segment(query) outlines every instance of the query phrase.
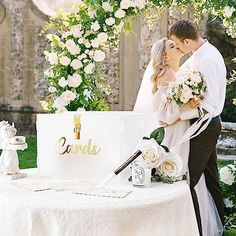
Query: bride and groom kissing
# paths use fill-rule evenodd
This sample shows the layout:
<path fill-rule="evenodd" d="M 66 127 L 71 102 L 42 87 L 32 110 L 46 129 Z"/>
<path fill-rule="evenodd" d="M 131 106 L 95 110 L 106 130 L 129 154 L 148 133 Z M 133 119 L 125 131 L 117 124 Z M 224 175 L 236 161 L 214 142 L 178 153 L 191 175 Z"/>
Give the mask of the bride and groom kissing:
<path fill-rule="evenodd" d="M 199 235 L 209 236 L 222 235 L 224 222 L 224 207 L 223 198 L 218 178 L 216 144 L 221 131 L 220 113 L 222 112 L 225 100 L 226 86 L 226 67 L 222 56 L 218 50 L 206 40 L 201 37 L 197 28 L 193 23 L 185 20 L 180 20 L 171 27 L 169 34 L 170 39 L 164 38 L 159 40 L 153 45 L 151 53 L 151 60 L 145 72 L 135 105 L 134 110 L 140 112 L 156 112 L 157 116 L 157 123 L 165 127 L 165 136 L 162 144 L 166 146 L 173 152 L 177 153 L 183 160 L 188 176 L 188 181 L 193 201 L 199 231 Z M 179 105 L 173 100 L 166 99 L 168 90 L 170 84 L 178 84 L 182 80 L 181 73 L 186 70 L 190 70 L 200 72 L 204 79 L 206 84 L 206 91 L 203 96 L 196 96 L 183 105 Z M 191 51 L 192 55 L 180 66 L 180 61 L 183 56 Z M 180 107 L 188 106 L 187 112 Z M 203 112 L 199 118 L 199 110 Z"/>

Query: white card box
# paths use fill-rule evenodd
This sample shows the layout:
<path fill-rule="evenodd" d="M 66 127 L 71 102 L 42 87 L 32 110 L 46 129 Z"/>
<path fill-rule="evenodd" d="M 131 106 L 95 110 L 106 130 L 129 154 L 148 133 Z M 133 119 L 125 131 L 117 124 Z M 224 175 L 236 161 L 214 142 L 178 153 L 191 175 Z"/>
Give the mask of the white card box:
<path fill-rule="evenodd" d="M 58 177 L 74 177 L 82 179 L 99 181 L 102 180 L 119 166 L 124 161 L 130 157 L 133 153 L 138 142 L 142 139 L 144 132 L 144 120 L 142 114 L 133 112 L 89 112 L 68 112 L 61 114 L 37 114 L 37 163 L 39 171 L 39 175 L 43 176 Z M 74 115 L 80 115 L 80 125 L 81 123 L 80 139 L 75 139 L 74 132 Z M 128 166 L 122 174 L 124 180 L 131 174 Z M 62 154 L 66 149 L 71 152 Z"/>

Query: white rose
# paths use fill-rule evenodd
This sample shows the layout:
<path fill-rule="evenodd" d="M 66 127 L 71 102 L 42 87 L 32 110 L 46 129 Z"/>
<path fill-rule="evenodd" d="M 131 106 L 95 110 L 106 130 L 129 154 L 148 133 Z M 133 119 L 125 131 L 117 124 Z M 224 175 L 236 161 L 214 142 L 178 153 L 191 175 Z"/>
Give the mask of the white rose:
<path fill-rule="evenodd" d="M 58 57 L 56 53 L 49 53 L 47 57 L 48 57 L 48 60 L 51 65 L 57 64 L 58 62 Z"/>
<path fill-rule="evenodd" d="M 92 40 L 91 43 L 92 47 L 97 48 L 99 47 L 100 43 L 100 41 L 96 38 Z"/>
<path fill-rule="evenodd" d="M 80 52 L 80 47 L 77 45 L 75 43 L 72 39 L 70 39 L 66 41 L 66 46 L 69 52 L 73 55 L 79 54 Z"/>
<path fill-rule="evenodd" d="M 58 83 L 60 87 L 64 88 L 65 87 L 68 85 L 68 81 L 63 77 L 61 77 Z"/>
<path fill-rule="evenodd" d="M 92 51 L 91 51 L 87 54 L 91 57 L 95 56 L 94 55 L 94 52 Z"/>
<path fill-rule="evenodd" d="M 172 153 L 166 153 L 160 165 L 157 169 L 158 173 L 162 175 L 171 177 L 177 179 L 175 178 L 179 178 L 181 175 L 185 174 L 183 168 L 183 162 L 180 156 L 177 155 Z"/>
<path fill-rule="evenodd" d="M 103 43 L 107 42 L 108 38 L 108 34 L 103 32 L 101 34 L 100 32 L 97 36 L 97 38 L 100 43 Z"/>
<path fill-rule="evenodd" d="M 94 18 L 96 15 L 96 10 L 90 10 L 88 11 L 88 15 L 90 18 Z"/>
<path fill-rule="evenodd" d="M 102 6 L 105 11 L 109 12 L 113 12 L 113 6 L 111 6 L 109 2 L 103 2 Z"/>
<path fill-rule="evenodd" d="M 115 19 L 112 17 L 108 17 L 110 18 L 107 18 L 105 22 L 106 22 L 107 25 L 111 26 L 115 24 Z"/>
<path fill-rule="evenodd" d="M 91 98 L 91 91 L 90 91 L 87 89 L 85 89 L 83 93 L 84 96 L 89 98 L 90 100 Z"/>
<path fill-rule="evenodd" d="M 226 6 L 224 9 L 225 16 L 229 18 L 230 17 L 231 17 L 235 10 L 235 8 L 234 7 Z"/>
<path fill-rule="evenodd" d="M 44 74 L 45 76 L 50 77 L 54 77 L 54 74 L 52 70 L 50 69 L 49 69 L 45 71 Z"/>
<path fill-rule="evenodd" d="M 80 75 L 75 73 L 75 74 L 72 75 L 74 76 L 68 76 L 68 86 L 71 87 L 75 88 L 79 87 L 82 82 L 82 79 Z"/>
<path fill-rule="evenodd" d="M 57 89 L 55 87 L 51 86 L 48 88 L 48 90 L 50 93 L 54 93 Z"/>
<path fill-rule="evenodd" d="M 64 97 L 60 96 L 58 97 L 54 100 L 53 107 L 56 107 L 54 108 L 59 109 L 68 105 L 69 104 L 67 100 L 64 99 Z"/>
<path fill-rule="evenodd" d="M 166 152 L 153 138 L 149 140 L 143 140 L 138 144 L 137 149 L 141 150 L 142 152 L 141 159 L 146 161 L 146 164 L 151 168 L 155 168 L 159 166 L 163 159 L 163 156 Z"/>
<path fill-rule="evenodd" d="M 81 55 L 82 59 L 86 58 L 88 56 L 84 53 Z"/>
<path fill-rule="evenodd" d="M 65 65 L 63 66 L 68 66 L 70 64 L 71 60 L 70 58 L 66 56 L 62 56 L 60 59 L 60 64 Z"/>
<path fill-rule="evenodd" d="M 135 4 L 132 6 L 137 7 L 140 9 L 143 9 L 145 6 L 147 2 L 146 0 L 135 0 L 134 3 Z"/>
<path fill-rule="evenodd" d="M 70 64 L 73 69 L 76 70 L 80 69 L 83 65 L 81 61 L 77 59 L 75 59 L 70 63 L 72 64 Z"/>
<path fill-rule="evenodd" d="M 56 113 L 63 113 L 67 111 L 69 111 L 64 107 L 59 107 L 58 109 L 57 107 Z"/>
<path fill-rule="evenodd" d="M 188 97 L 183 94 L 181 94 L 180 99 L 181 102 L 183 103 L 187 103 L 189 101 L 189 97 Z"/>
<path fill-rule="evenodd" d="M 93 23 L 92 22 L 91 29 L 91 30 L 96 31 L 97 31 L 101 28 L 99 22 L 97 21 Z"/>
<path fill-rule="evenodd" d="M 85 45 L 86 48 L 90 48 L 91 46 L 91 45 L 88 41 Z"/>
<path fill-rule="evenodd" d="M 118 18 L 124 18 L 126 14 L 126 12 L 124 10 L 120 9 L 115 12 L 115 17 Z"/>
<path fill-rule="evenodd" d="M 83 62 L 85 65 L 89 60 L 88 59 L 84 59 Z"/>
<path fill-rule="evenodd" d="M 66 90 L 66 91 L 62 93 L 61 97 L 66 101 L 68 102 L 72 101 L 76 98 L 76 94 L 73 92 L 69 90 Z"/>
<path fill-rule="evenodd" d="M 96 50 L 94 54 L 94 58 L 93 56 L 94 61 L 99 62 L 103 61 L 105 58 L 105 53 L 100 50 Z"/>
<path fill-rule="evenodd" d="M 82 35 L 81 27 L 77 25 L 76 26 L 72 26 L 71 28 L 71 32 L 74 37 L 77 38 L 81 37 Z"/>
<path fill-rule="evenodd" d="M 94 63 L 91 63 L 87 65 L 84 70 L 86 74 L 92 74 L 95 67 Z"/>
<path fill-rule="evenodd" d="M 78 41 L 79 44 L 83 44 L 85 40 L 82 36 Z"/>
<path fill-rule="evenodd" d="M 120 4 L 120 7 L 123 9 L 129 9 L 127 8 L 131 7 L 131 5 L 130 0 L 122 0 Z"/>
<path fill-rule="evenodd" d="M 228 185 L 232 185 L 234 181 L 235 177 L 236 167 L 235 169 L 234 165 L 230 164 L 231 165 L 228 165 L 220 169 L 219 173 L 220 175 L 220 180 L 226 184 Z"/>

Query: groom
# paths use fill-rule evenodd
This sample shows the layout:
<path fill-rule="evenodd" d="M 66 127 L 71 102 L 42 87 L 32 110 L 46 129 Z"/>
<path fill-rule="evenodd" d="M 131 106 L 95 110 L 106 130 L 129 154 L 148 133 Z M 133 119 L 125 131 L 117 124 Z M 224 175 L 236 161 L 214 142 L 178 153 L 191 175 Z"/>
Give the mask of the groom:
<path fill-rule="evenodd" d="M 221 131 L 220 114 L 223 109 L 225 99 L 226 87 L 226 67 L 222 56 L 216 48 L 206 40 L 200 37 L 199 33 L 195 25 L 190 22 L 185 20 L 181 20 L 173 25 L 170 30 L 170 38 L 176 43 L 176 47 L 183 52 L 186 53 L 192 52 L 191 56 L 186 62 L 190 67 L 190 69 L 201 72 L 206 80 L 207 90 L 203 100 L 199 101 L 191 101 L 190 106 L 193 107 L 199 104 L 204 110 L 212 114 L 213 117 L 206 129 L 196 137 L 190 140 L 189 168 L 190 176 L 190 188 L 197 219 L 200 235 L 202 235 L 202 230 L 201 221 L 197 196 L 194 188 L 197 184 L 202 174 L 204 173 L 207 187 L 217 207 L 222 223 L 224 223 L 224 206 L 222 194 L 218 178 L 216 144 Z M 192 123 L 196 121 L 196 119 L 194 119 L 189 121 Z"/>

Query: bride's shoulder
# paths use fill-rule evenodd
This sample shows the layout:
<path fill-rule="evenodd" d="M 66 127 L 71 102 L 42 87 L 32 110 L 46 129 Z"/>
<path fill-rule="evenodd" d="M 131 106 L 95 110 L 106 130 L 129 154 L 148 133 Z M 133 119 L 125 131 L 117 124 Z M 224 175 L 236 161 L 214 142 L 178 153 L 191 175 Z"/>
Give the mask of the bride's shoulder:
<path fill-rule="evenodd" d="M 175 76 L 176 76 L 174 72 L 172 72 L 174 71 L 168 68 L 166 68 L 164 73 L 160 76 L 157 82 L 157 86 L 168 86 L 170 82 L 175 80 Z"/>

